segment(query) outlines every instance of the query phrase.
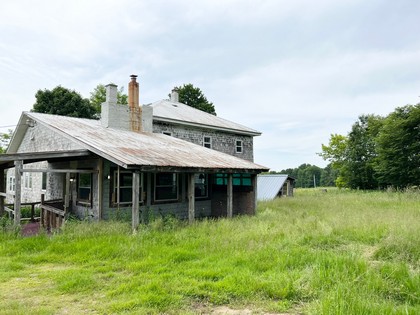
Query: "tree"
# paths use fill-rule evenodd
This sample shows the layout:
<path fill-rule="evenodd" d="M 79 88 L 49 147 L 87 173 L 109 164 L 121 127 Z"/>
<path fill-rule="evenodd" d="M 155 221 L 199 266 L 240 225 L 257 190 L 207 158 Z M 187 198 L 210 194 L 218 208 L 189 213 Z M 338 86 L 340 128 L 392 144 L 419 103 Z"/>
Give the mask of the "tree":
<path fill-rule="evenodd" d="M 35 96 L 36 98 L 36 102 L 33 106 L 32 112 L 52 114 L 73 117 L 88 118 L 92 119 L 97 117 L 95 109 L 90 103 L 89 99 L 83 98 L 79 93 L 57 85 L 53 90 L 38 90 Z"/>
<path fill-rule="evenodd" d="M 91 104 L 95 109 L 98 114 L 100 114 L 101 110 L 101 104 L 105 102 L 106 100 L 106 89 L 105 85 L 101 84 L 98 84 L 95 88 L 90 94 L 90 100 Z M 128 96 L 123 92 L 125 87 L 121 87 L 117 92 L 117 100 L 118 104 L 122 104 L 124 105 L 128 104 Z"/>
<path fill-rule="evenodd" d="M 398 108 L 385 118 L 381 131 L 377 137 L 378 151 L 377 163 L 375 168 L 378 174 L 379 180 L 382 186 L 391 185 L 397 187 L 402 188 L 412 185 L 420 185 L 420 104 L 414 105 L 409 105 Z"/>
<path fill-rule="evenodd" d="M 14 131 L 10 129 L 9 128 L 8 133 L 0 133 L 0 154 L 5 153 L 9 144 L 13 132 Z"/>
<path fill-rule="evenodd" d="M 374 165 L 377 154 L 375 139 L 380 131 L 382 124 L 383 118 L 372 115 L 362 115 L 357 122 L 353 124 L 352 129 L 348 136 L 346 155 L 346 162 L 344 166 L 343 173 L 345 176 L 348 187 L 362 189 L 373 189 L 378 187 L 378 183 L 374 169 Z"/>
<path fill-rule="evenodd" d="M 344 187 L 366 189 L 372 189 L 378 187 L 378 183 L 375 176 L 374 165 L 376 156 L 377 156 L 375 139 L 380 130 L 383 118 L 372 115 L 361 115 L 356 123 L 353 124 L 352 129 L 346 137 L 341 135 L 331 135 L 330 141 L 328 146 L 322 144 L 322 151 L 319 155 L 330 162 L 333 169 L 338 170 L 339 174 L 336 185 L 340 187 Z"/>
<path fill-rule="evenodd" d="M 179 102 L 183 103 L 187 105 L 206 112 L 211 114 L 216 115 L 216 112 L 213 103 L 209 102 L 202 92 L 199 88 L 195 87 L 191 84 L 183 84 L 185 85 L 176 88 L 179 94 Z"/>

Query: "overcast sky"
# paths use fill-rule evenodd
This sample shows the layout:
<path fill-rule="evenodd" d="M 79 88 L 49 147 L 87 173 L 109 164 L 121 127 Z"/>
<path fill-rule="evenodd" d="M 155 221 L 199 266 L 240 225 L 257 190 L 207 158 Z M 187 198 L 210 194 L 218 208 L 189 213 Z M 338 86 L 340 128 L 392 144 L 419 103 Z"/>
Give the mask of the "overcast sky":
<path fill-rule="evenodd" d="M 346 134 L 360 114 L 386 115 L 397 107 L 420 102 L 420 1 L 416 0 L 258 0 L 178 0 L 174 1 L 82 0 L 63 1 L 57 0 L 0 0 L 0 132 L 7 132 L 8 126 L 16 124 L 22 111 L 30 111 L 35 101 L 35 92 L 40 89 L 52 89 L 58 85 L 77 91 L 87 98 L 97 84 L 115 83 L 126 88 L 130 74 L 139 74 L 140 102 L 146 104 L 165 98 L 174 86 L 190 83 L 200 88 L 209 100 L 214 103 L 218 116 L 240 123 L 263 132 L 262 136 L 255 138 L 255 161 L 274 170 L 296 167 L 305 162 L 323 167 L 327 164 L 315 154 L 328 142 L 331 133 Z"/>

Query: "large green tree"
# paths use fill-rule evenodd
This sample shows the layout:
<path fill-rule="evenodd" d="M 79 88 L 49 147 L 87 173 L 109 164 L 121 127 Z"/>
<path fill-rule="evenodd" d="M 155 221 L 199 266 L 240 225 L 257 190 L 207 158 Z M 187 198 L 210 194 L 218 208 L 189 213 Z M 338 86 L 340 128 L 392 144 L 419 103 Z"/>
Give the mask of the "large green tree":
<path fill-rule="evenodd" d="M 378 149 L 377 147 L 378 155 L 376 169 L 381 186 L 391 185 L 395 187 L 402 188 L 413 185 L 420 185 L 420 104 L 416 105 L 409 105 L 398 108 L 389 115 L 385 119 L 380 133 L 377 138 Z"/>
<path fill-rule="evenodd" d="M 358 121 L 353 124 L 352 129 L 347 136 L 337 135 L 331 135 L 329 145 L 322 145 L 322 152 L 318 155 L 331 162 L 331 166 L 339 172 L 336 183 L 336 186 L 363 189 L 371 189 L 379 187 L 375 175 L 374 166 L 375 160 L 377 156 L 375 139 L 379 132 L 382 124 L 382 117 L 371 115 L 363 115 L 359 117 Z"/>
<path fill-rule="evenodd" d="M 105 85 L 102 84 L 98 84 L 90 94 L 90 100 L 91 104 L 95 109 L 98 114 L 100 114 L 101 110 L 101 104 L 105 102 L 106 100 L 106 89 Z M 124 105 L 128 104 L 128 97 L 124 92 L 124 87 L 122 87 L 118 89 L 117 94 L 117 100 L 118 104 L 122 104 Z"/>
<path fill-rule="evenodd" d="M 42 113 L 84 118 L 97 118 L 97 114 L 95 108 L 90 103 L 89 99 L 83 98 L 78 92 L 59 86 L 58 86 L 51 90 L 46 89 L 42 90 L 38 90 L 35 96 L 36 98 L 36 102 L 33 106 L 32 111 Z"/>
<path fill-rule="evenodd" d="M 216 115 L 216 112 L 213 103 L 209 102 L 203 93 L 200 88 L 192 86 L 194 84 L 184 84 L 183 86 L 175 87 L 178 91 L 179 95 L 179 102 L 183 103 L 189 106 L 193 107 L 211 114 Z"/>

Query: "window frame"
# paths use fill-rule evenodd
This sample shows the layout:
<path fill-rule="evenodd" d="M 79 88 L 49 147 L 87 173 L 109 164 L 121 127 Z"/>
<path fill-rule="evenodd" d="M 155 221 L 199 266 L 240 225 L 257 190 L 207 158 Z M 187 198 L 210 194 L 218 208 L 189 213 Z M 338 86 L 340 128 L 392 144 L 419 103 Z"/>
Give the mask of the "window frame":
<path fill-rule="evenodd" d="M 194 189 L 195 193 L 195 199 L 205 199 L 209 198 L 209 178 L 208 174 L 202 173 L 198 173 L 194 174 L 195 181 L 195 185 Z M 201 185 L 204 187 L 205 195 L 202 195 L 198 196 L 196 192 L 200 188 L 197 186 Z M 198 180 L 196 179 L 201 180 L 200 176 L 204 176 L 203 179 L 204 179 L 204 183 L 200 183 L 196 181 Z"/>
<path fill-rule="evenodd" d="M 130 171 L 114 169 L 112 172 L 113 176 L 112 175 L 113 183 L 111 190 L 111 200 L 112 206 L 116 207 L 119 206 L 131 206 L 132 204 L 132 181 L 133 173 Z M 121 201 L 121 196 L 122 196 L 121 190 L 124 190 L 122 189 L 126 189 L 130 191 L 131 197 L 128 201 Z M 131 180 L 130 181 L 130 185 L 121 185 L 121 177 L 124 176 L 128 176 L 126 175 L 130 175 Z M 120 178 L 119 182 L 120 186 L 118 188 L 118 176 L 120 176 Z M 140 183 L 140 190 L 142 185 Z M 119 192 L 118 194 L 118 190 L 119 188 Z M 118 196 L 119 198 L 120 200 L 118 200 Z"/>
<path fill-rule="evenodd" d="M 153 184 L 154 194 L 153 199 L 155 203 L 166 202 L 178 201 L 179 199 L 179 178 L 178 173 L 167 172 L 164 172 L 160 173 L 155 173 L 154 176 L 154 186 Z M 170 187 L 175 188 L 176 192 L 176 196 L 175 198 L 167 199 L 158 199 L 157 196 L 158 195 L 157 190 L 161 188 L 168 188 Z M 170 174 L 173 176 L 175 176 L 175 180 L 172 181 L 172 185 L 167 185 L 169 184 L 163 185 L 164 184 L 158 185 L 158 181 L 158 176 L 162 175 L 164 174 Z"/>
<path fill-rule="evenodd" d="M 77 176 L 77 182 L 76 189 L 77 193 L 76 204 L 81 205 L 89 206 L 92 207 L 92 202 L 93 198 L 92 194 L 93 190 L 93 174 L 91 173 L 78 173 Z M 89 176 L 90 180 L 90 184 L 88 188 L 88 186 L 80 186 L 81 182 L 81 176 Z M 89 189 L 89 195 L 88 199 L 82 199 L 80 196 L 80 191 L 81 187 L 83 189 Z"/>
<path fill-rule="evenodd" d="M 205 147 L 211 149 L 213 148 L 212 142 L 212 138 L 213 137 L 204 135 L 203 138 L 203 147 Z M 207 141 L 206 142 L 206 137 L 209 140 Z"/>
<path fill-rule="evenodd" d="M 239 139 L 236 139 L 235 142 L 235 152 L 239 154 L 243 154 L 244 151 L 243 140 Z"/>

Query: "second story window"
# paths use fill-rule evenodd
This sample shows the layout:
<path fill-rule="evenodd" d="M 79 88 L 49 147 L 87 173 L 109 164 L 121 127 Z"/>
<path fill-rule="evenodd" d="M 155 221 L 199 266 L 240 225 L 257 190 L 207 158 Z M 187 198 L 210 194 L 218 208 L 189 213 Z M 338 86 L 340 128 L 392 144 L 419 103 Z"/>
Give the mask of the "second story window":
<path fill-rule="evenodd" d="M 236 153 L 243 153 L 243 144 L 242 140 L 236 140 L 235 143 L 236 149 Z"/>
<path fill-rule="evenodd" d="M 203 139 L 203 146 L 211 149 L 212 147 L 212 138 L 209 136 L 204 136 Z"/>

